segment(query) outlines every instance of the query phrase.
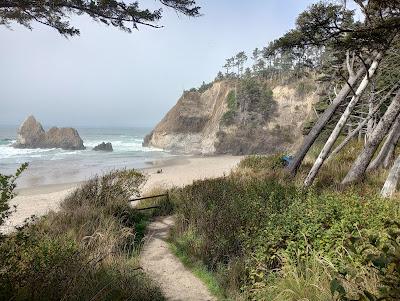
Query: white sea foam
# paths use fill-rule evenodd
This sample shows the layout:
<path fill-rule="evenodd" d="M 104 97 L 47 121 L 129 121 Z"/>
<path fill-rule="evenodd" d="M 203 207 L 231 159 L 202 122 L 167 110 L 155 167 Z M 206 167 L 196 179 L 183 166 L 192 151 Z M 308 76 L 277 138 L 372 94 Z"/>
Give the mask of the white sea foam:
<path fill-rule="evenodd" d="M 0 128 L 0 173 L 13 174 L 20 164 L 26 162 L 30 163 L 28 170 L 24 172 L 18 182 L 19 187 L 27 187 L 68 182 L 75 182 L 84 180 L 98 173 L 117 168 L 140 168 L 145 167 L 147 162 L 160 158 L 165 158 L 171 155 L 159 149 L 146 147 L 142 146 L 144 136 L 146 132 L 144 130 L 128 129 L 86 129 L 78 130 L 86 146 L 86 150 L 63 150 L 58 148 L 48 149 L 16 149 L 11 146 L 15 141 L 6 138 L 15 136 L 15 130 L 3 129 Z M 111 142 L 114 150 L 112 153 L 104 152 L 97 152 L 93 151 L 93 147 L 103 142 Z"/>

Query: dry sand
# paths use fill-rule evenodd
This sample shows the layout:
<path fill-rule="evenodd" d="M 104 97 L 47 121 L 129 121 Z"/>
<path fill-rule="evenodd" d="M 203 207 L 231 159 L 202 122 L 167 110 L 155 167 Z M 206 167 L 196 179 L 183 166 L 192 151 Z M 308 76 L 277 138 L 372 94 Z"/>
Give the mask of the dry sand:
<path fill-rule="evenodd" d="M 171 217 L 160 217 L 149 225 L 148 231 L 140 258 L 140 265 L 149 276 L 158 283 L 167 300 L 189 300 L 197 301 L 216 300 L 209 292 L 206 286 L 188 270 L 182 264 L 171 252 L 168 246 L 167 239 L 175 220 Z M 187 157 L 156 161 L 151 168 L 143 170 L 148 176 L 148 180 L 142 189 L 143 193 L 149 192 L 154 188 L 162 187 L 166 188 L 190 184 L 195 180 L 222 176 L 229 173 L 239 162 L 242 157 L 224 156 L 217 157 Z M 52 185 L 20 190 L 18 196 L 12 200 L 12 205 L 17 205 L 17 210 L 0 230 L 4 232 L 9 232 L 17 225 L 22 224 L 24 220 L 32 215 L 42 216 L 51 210 L 57 210 L 61 201 L 81 183 L 70 183 L 72 184 Z"/>
<path fill-rule="evenodd" d="M 188 270 L 184 266 L 177 257 L 172 254 L 169 248 L 167 240 L 169 235 L 169 231 L 175 222 L 172 216 L 167 217 L 162 217 L 158 218 L 148 226 L 148 234 L 140 256 L 140 265 L 151 278 L 158 283 L 166 299 L 175 301 L 182 300 L 198 301 L 217 300 L 209 292 L 206 286 Z"/>
<path fill-rule="evenodd" d="M 149 192 L 152 188 L 161 186 L 164 187 L 181 186 L 189 184 L 195 180 L 221 176 L 228 173 L 243 158 L 236 156 L 217 156 L 213 157 L 179 157 L 170 159 L 154 161 L 152 167 L 144 169 L 143 172 L 148 174 L 148 180 L 143 188 L 143 192 Z M 2 227 L 0 227 L 0 231 L 6 233 L 12 230 L 16 226 L 23 224 L 24 220 L 33 215 L 41 216 L 52 210 L 57 210 L 61 201 L 81 183 L 70 183 L 68 184 L 50 185 L 32 188 L 17 190 L 18 196 L 12 200 L 11 205 L 16 205 L 17 209 Z M 162 174 L 156 172 L 162 168 Z"/>

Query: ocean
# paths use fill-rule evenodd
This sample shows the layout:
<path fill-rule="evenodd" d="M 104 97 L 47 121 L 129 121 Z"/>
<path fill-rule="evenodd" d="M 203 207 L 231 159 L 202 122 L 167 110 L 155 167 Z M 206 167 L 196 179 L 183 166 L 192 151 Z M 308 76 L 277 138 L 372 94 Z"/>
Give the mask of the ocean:
<path fill-rule="evenodd" d="M 19 188 L 25 188 L 34 187 L 52 184 L 59 184 L 79 182 L 87 179 L 94 175 L 103 173 L 113 169 L 128 168 L 135 168 L 139 169 L 151 166 L 151 162 L 158 159 L 168 158 L 174 155 L 161 150 L 142 146 L 143 138 L 152 130 L 148 128 L 77 128 L 87 150 L 70 151 L 55 148 L 49 149 L 16 149 L 10 146 L 15 142 L 17 133 L 17 127 L 0 127 L 0 173 L 5 174 L 12 174 L 23 162 L 28 162 L 29 166 L 17 182 Z M 92 148 L 102 142 L 112 142 L 114 152 L 103 152 L 93 151 Z"/>

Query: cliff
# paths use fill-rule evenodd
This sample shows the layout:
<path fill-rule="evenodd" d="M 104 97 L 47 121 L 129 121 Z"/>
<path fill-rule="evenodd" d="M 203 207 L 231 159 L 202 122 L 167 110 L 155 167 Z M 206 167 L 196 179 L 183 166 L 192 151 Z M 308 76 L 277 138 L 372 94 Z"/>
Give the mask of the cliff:
<path fill-rule="evenodd" d="M 205 91 L 195 91 L 185 92 L 175 105 L 145 139 L 144 145 L 170 150 L 177 153 L 198 154 L 232 154 L 239 155 L 244 154 L 271 153 L 285 151 L 290 151 L 301 142 L 303 125 L 312 113 L 312 104 L 316 102 L 317 98 L 312 80 L 306 79 L 286 85 L 278 85 L 267 82 L 251 81 L 243 81 L 239 83 L 233 80 L 226 80 L 215 82 Z"/>

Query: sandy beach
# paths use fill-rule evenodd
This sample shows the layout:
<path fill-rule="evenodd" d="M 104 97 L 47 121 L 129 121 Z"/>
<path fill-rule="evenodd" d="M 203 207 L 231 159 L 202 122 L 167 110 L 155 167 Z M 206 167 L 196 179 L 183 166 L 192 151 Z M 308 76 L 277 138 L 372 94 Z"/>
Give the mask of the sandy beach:
<path fill-rule="evenodd" d="M 178 157 L 170 159 L 162 159 L 153 161 L 151 167 L 141 169 L 149 177 L 142 189 L 143 193 L 150 191 L 156 187 L 160 187 L 169 188 L 175 186 L 183 186 L 191 183 L 195 180 L 222 176 L 229 173 L 240 161 L 244 157 L 236 156 L 188 157 Z M 65 197 L 81 184 L 81 182 L 50 185 L 21 189 L 17 190 L 18 195 L 11 201 L 11 205 L 16 205 L 17 209 L 0 229 L 0 231 L 6 233 L 12 231 L 14 227 L 23 224 L 24 220 L 33 215 L 40 216 L 44 215 L 51 210 L 57 210 L 60 203 Z M 159 169 L 163 172 L 158 173 Z"/>

